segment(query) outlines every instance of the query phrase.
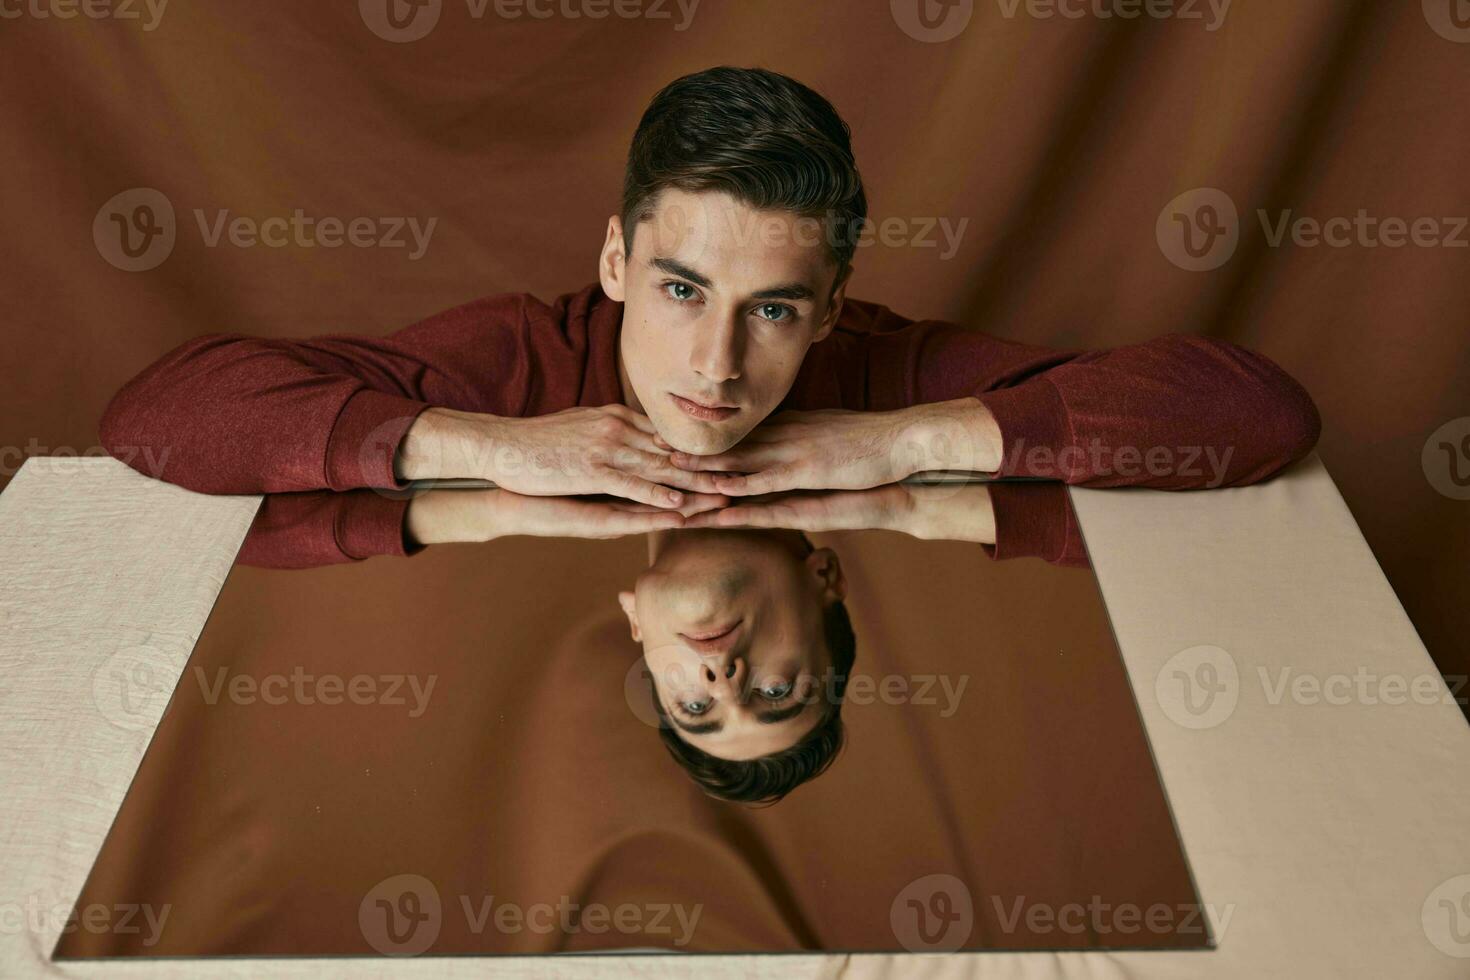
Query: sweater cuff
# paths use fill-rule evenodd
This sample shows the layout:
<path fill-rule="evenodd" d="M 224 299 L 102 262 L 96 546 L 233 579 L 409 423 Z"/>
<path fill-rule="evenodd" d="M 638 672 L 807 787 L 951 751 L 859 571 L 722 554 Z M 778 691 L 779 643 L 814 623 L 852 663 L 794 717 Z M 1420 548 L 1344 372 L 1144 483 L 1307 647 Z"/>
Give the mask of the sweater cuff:
<path fill-rule="evenodd" d="M 400 443 L 417 416 L 430 406 L 425 403 L 368 389 L 360 389 L 347 400 L 339 413 L 328 441 L 325 465 L 326 486 L 338 491 L 364 487 L 403 489 L 407 485 L 394 477 L 393 464 Z"/>
<path fill-rule="evenodd" d="M 407 511 L 412 495 L 390 497 L 371 492 L 359 492 L 345 496 L 337 513 L 333 529 L 338 548 L 348 558 L 359 560 L 380 555 L 407 556 L 422 550 L 424 546 L 408 543 L 405 526 Z"/>
<path fill-rule="evenodd" d="M 1063 453 L 1073 442 L 1065 404 L 1055 386 L 1042 377 L 1014 387 L 992 390 L 977 396 L 994 417 L 1000 429 L 1002 446 L 1002 465 L 995 475 L 1001 477 L 1027 477 L 1065 480 L 1071 468 L 1064 465 L 1074 453 Z"/>
<path fill-rule="evenodd" d="M 983 546 L 990 557 L 1000 560 L 1022 557 L 1037 557 L 1050 563 L 1083 568 L 1089 564 L 1066 487 L 1058 483 L 1015 483 L 993 482 L 988 484 L 995 525 L 996 543 Z"/>

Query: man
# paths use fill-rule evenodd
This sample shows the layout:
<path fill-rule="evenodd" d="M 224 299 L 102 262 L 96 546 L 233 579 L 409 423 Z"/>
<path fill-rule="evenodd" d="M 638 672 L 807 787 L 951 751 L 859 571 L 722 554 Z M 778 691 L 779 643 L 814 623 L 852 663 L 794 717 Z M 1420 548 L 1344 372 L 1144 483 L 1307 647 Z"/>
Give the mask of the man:
<path fill-rule="evenodd" d="M 612 494 L 668 512 L 644 514 L 647 529 L 680 525 L 742 497 L 795 490 L 857 490 L 891 484 L 922 470 L 949 469 L 1058 480 L 1085 486 L 1139 485 L 1175 489 L 1244 484 L 1264 478 L 1309 452 L 1319 433 L 1318 415 L 1306 391 L 1268 359 L 1224 342 L 1175 335 L 1109 351 L 1065 352 L 1007 342 L 935 321 L 910 322 L 879 306 L 846 298 L 854 252 L 868 209 L 846 126 L 826 99 L 796 81 L 770 71 L 721 67 L 677 79 L 654 97 L 631 141 L 620 213 L 609 217 L 596 284 L 546 305 L 524 294 L 483 298 L 383 338 L 336 336 L 290 341 L 215 334 L 187 342 L 138 375 L 115 396 L 100 425 L 103 445 L 154 475 L 196 490 L 223 493 L 402 487 L 411 479 L 481 478 L 521 495 Z M 355 535 L 402 550 L 409 503 L 386 500 L 354 522 Z M 993 500 L 997 550 L 1027 522 Z"/>

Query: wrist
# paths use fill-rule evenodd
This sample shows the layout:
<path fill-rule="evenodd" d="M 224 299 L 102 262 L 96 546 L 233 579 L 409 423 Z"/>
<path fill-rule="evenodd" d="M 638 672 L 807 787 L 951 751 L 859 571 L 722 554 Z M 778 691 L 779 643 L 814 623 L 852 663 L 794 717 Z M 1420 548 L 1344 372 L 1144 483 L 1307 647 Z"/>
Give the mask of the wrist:
<path fill-rule="evenodd" d="M 896 430 L 900 444 L 893 447 L 893 458 L 901 464 L 896 478 L 902 479 L 919 472 L 938 471 L 989 473 L 999 469 L 1002 461 L 1002 449 L 999 425 L 989 410 L 978 398 L 968 397 L 948 401 L 918 405 L 900 410 L 900 423 Z"/>
<path fill-rule="evenodd" d="M 961 485 L 946 484 L 906 486 L 911 498 L 910 515 L 906 518 L 903 530 L 912 536 L 928 540 L 952 540 L 991 544 L 995 542 L 995 519 L 989 484 L 970 483 Z"/>
<path fill-rule="evenodd" d="M 497 435 L 507 420 L 493 416 L 434 407 L 421 413 L 401 441 L 394 463 L 395 476 L 403 480 L 474 478 L 496 482 L 493 473 Z"/>
<path fill-rule="evenodd" d="M 411 543 L 425 546 L 444 543 L 485 542 L 505 534 L 505 511 L 500 490 L 433 490 L 418 494 L 411 500 L 404 519 L 405 533 Z"/>

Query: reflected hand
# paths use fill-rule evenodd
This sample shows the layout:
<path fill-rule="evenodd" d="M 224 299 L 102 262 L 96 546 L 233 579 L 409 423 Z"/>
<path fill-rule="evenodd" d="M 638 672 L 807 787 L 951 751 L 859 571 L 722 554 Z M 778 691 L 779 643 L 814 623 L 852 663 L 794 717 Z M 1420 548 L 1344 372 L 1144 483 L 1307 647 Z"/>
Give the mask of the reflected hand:
<path fill-rule="evenodd" d="M 610 538 L 686 526 L 687 519 L 728 503 L 730 499 L 721 495 L 686 494 L 684 504 L 673 509 L 619 500 L 520 495 L 504 489 L 477 490 L 430 490 L 411 499 L 405 519 L 405 529 L 410 540 L 422 545 L 461 542 L 481 542 L 512 535 L 588 538 Z"/>
<path fill-rule="evenodd" d="M 864 490 L 798 491 L 743 498 L 726 507 L 706 511 L 690 517 L 683 525 L 687 528 L 723 528 L 740 527 L 775 528 L 815 532 L 880 528 L 907 531 L 915 500 L 910 488 L 902 485 L 888 485 Z"/>
<path fill-rule="evenodd" d="M 603 539 L 690 526 L 689 521 L 727 504 L 730 499 L 722 495 L 685 493 L 685 503 L 674 509 L 627 501 L 560 497 L 523 496 L 503 490 L 499 503 L 502 534 Z"/>

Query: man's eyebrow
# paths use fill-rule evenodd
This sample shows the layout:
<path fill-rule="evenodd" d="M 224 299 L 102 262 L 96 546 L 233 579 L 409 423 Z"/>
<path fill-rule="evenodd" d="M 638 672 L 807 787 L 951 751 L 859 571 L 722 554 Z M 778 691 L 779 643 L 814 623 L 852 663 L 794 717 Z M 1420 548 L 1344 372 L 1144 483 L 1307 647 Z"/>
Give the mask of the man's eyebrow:
<path fill-rule="evenodd" d="M 723 727 L 723 722 L 718 720 L 700 723 L 687 723 L 683 721 L 675 714 L 670 712 L 668 717 L 680 729 L 688 734 L 697 735 L 709 734 L 719 732 Z"/>
<path fill-rule="evenodd" d="M 794 282 L 768 288 L 752 294 L 752 298 L 761 299 L 786 299 L 796 301 L 813 299 L 814 291 L 804 283 Z"/>
<path fill-rule="evenodd" d="M 785 299 L 794 301 L 811 300 L 815 295 L 814 289 L 802 282 L 790 282 L 769 287 L 750 294 L 752 299 Z M 670 275 L 679 276 L 703 288 L 711 288 L 712 280 L 688 266 L 673 259 L 655 257 L 650 260 L 650 264 Z"/>
<path fill-rule="evenodd" d="M 807 700 L 799 700 L 791 705 L 763 712 L 757 712 L 756 716 L 759 723 L 765 725 L 776 724 L 798 715 L 807 707 Z"/>
<path fill-rule="evenodd" d="M 712 281 L 705 276 L 691 268 L 673 259 L 655 257 L 650 260 L 650 264 L 656 266 L 667 274 L 674 275 L 687 279 L 696 285 L 706 288 L 712 287 Z"/>

